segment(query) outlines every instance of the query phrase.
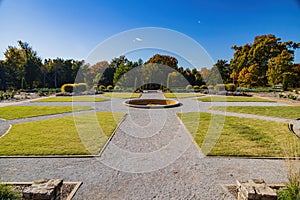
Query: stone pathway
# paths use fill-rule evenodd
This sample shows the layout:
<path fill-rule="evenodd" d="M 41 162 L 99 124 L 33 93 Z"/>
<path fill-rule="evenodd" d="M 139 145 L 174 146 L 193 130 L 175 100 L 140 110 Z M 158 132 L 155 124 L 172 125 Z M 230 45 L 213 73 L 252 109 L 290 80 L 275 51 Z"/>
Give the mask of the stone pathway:
<path fill-rule="evenodd" d="M 123 99 L 113 99 L 109 101 L 94 104 L 96 111 L 105 111 L 124 112 L 128 114 L 123 122 L 116 131 L 114 136 L 100 157 L 88 158 L 4 158 L 0 159 L 0 181 L 31 181 L 42 177 L 55 178 L 61 178 L 67 181 L 80 181 L 84 182 L 74 199 L 178 199 L 199 199 L 203 200 L 224 199 L 223 193 L 220 184 L 233 183 L 237 179 L 263 178 L 266 182 L 275 183 L 286 181 L 286 173 L 285 162 L 281 160 L 204 157 L 199 149 L 176 115 L 179 112 L 193 112 L 206 111 L 212 105 L 221 105 L 216 103 L 200 103 L 190 98 L 180 100 L 184 105 L 178 108 L 162 109 L 142 109 L 130 108 L 123 105 Z M 143 94 L 142 98 L 163 98 L 161 94 Z M 51 117 L 65 116 L 70 114 L 52 115 Z M 243 114 L 236 114 L 240 117 L 248 117 Z M 273 103 L 274 107 L 281 104 Z M 40 117 L 35 119 L 44 119 Z"/>

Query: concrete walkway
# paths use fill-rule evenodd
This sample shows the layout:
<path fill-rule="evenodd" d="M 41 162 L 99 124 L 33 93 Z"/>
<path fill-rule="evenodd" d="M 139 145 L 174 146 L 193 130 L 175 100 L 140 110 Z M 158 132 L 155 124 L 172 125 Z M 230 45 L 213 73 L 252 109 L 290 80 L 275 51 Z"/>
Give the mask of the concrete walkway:
<path fill-rule="evenodd" d="M 195 144 L 190 135 L 175 114 L 181 112 L 193 112 L 206 111 L 213 104 L 203 103 L 188 98 L 179 100 L 184 104 L 179 108 L 161 109 L 139 109 L 126 107 L 122 104 L 124 100 L 120 99 L 111 99 L 111 101 L 94 104 L 96 111 L 105 111 L 109 110 L 128 113 L 126 118 L 116 131 L 114 136 L 100 157 L 88 158 L 4 158 L 0 159 L 0 181 L 31 181 L 42 177 L 61 178 L 67 181 L 83 181 L 83 185 L 79 190 L 75 199 L 178 199 L 199 199 L 204 200 L 225 199 L 220 184 L 233 183 L 237 179 L 263 178 L 270 183 L 277 183 L 286 181 L 286 173 L 285 161 L 279 160 L 204 157 L 200 150 Z M 143 94 L 142 98 L 163 98 L 162 94 Z M 240 113 L 239 117 L 246 116 Z"/>

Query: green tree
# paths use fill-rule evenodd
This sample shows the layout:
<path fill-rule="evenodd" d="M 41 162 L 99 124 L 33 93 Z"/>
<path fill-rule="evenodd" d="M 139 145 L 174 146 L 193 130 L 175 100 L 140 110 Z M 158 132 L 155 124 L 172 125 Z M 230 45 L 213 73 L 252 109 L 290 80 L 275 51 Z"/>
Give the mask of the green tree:
<path fill-rule="evenodd" d="M 20 49 L 23 55 L 23 67 L 25 71 L 24 77 L 22 78 L 25 78 L 26 82 L 30 88 L 37 87 L 42 85 L 41 76 L 41 70 L 42 64 L 41 57 L 40 59 L 37 55 L 37 52 L 32 49 L 32 47 L 30 47 L 28 43 L 20 41 L 18 41 L 18 43 L 21 49 Z"/>
<path fill-rule="evenodd" d="M 8 48 L 4 53 L 5 58 L 4 63 L 6 70 L 6 88 L 4 89 L 17 89 L 21 88 L 21 82 L 23 78 L 24 80 L 25 75 L 24 60 L 24 56 L 21 51 L 17 48 L 12 46 L 8 46 Z"/>
<path fill-rule="evenodd" d="M 6 77 L 6 71 L 5 67 L 4 62 L 3 60 L 0 60 L 0 90 L 6 90 L 6 80 L 7 82 Z"/>
<path fill-rule="evenodd" d="M 216 61 L 215 65 L 217 68 L 222 78 L 224 84 L 225 82 L 225 84 L 231 82 L 230 77 L 230 72 L 229 65 L 227 60 L 217 60 L 217 63 Z"/>

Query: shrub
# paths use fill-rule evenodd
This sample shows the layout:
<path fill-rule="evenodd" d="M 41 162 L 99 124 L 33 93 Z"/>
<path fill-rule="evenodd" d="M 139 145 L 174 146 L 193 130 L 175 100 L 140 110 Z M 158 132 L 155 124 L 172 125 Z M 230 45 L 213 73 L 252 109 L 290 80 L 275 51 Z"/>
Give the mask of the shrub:
<path fill-rule="evenodd" d="M 214 86 L 210 85 L 207 87 L 207 89 L 212 90 L 214 89 Z"/>
<path fill-rule="evenodd" d="M 225 89 L 228 91 L 235 91 L 236 90 L 236 86 L 232 83 L 228 84 L 225 84 Z"/>
<path fill-rule="evenodd" d="M 283 94 L 279 94 L 279 98 L 285 98 L 287 97 Z"/>
<path fill-rule="evenodd" d="M 195 85 L 193 86 L 194 92 L 200 92 L 200 87 L 198 85 Z"/>
<path fill-rule="evenodd" d="M 297 100 L 297 96 L 292 95 L 294 94 L 290 94 L 289 93 L 288 98 L 292 100 Z"/>
<path fill-rule="evenodd" d="M 74 84 L 64 84 L 63 86 L 62 84 L 61 91 L 64 93 L 69 92 L 67 93 L 72 93 L 74 89 Z"/>
<path fill-rule="evenodd" d="M 190 90 L 194 87 L 191 85 L 187 85 L 185 89 L 188 90 Z"/>
<path fill-rule="evenodd" d="M 87 89 L 87 84 L 85 83 L 77 83 L 79 84 L 74 84 L 74 92 L 79 93 L 85 92 Z"/>
<path fill-rule="evenodd" d="M 18 193 L 13 190 L 12 187 L 6 185 L 0 184 L 0 199 L 4 199 L 2 200 L 6 199 L 13 200 L 21 199 L 21 194 Z"/>
<path fill-rule="evenodd" d="M 112 85 L 108 85 L 107 88 L 107 90 L 111 91 L 113 88 L 113 86 Z"/>
<path fill-rule="evenodd" d="M 214 86 L 214 90 L 219 91 L 224 91 L 225 89 L 225 84 L 217 84 Z"/>
<path fill-rule="evenodd" d="M 209 88 L 205 85 L 201 85 L 200 88 L 202 90 L 207 90 Z"/>
<path fill-rule="evenodd" d="M 104 91 L 106 90 L 106 87 L 104 85 L 100 85 L 98 88 L 99 90 Z"/>
<path fill-rule="evenodd" d="M 114 88 L 114 90 L 120 90 L 121 89 L 117 84 Z"/>

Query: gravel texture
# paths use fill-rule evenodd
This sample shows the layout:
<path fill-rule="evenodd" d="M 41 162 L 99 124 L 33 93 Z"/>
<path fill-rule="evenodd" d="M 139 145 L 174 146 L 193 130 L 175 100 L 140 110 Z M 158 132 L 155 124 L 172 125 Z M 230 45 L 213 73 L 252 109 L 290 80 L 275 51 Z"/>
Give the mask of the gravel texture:
<path fill-rule="evenodd" d="M 144 109 L 130 108 L 123 105 L 124 99 L 113 99 L 109 101 L 98 103 L 93 103 L 93 107 L 98 111 L 126 112 L 128 115 L 116 131 L 114 136 L 100 157 L 84 158 L 0 158 L 0 181 L 31 181 L 41 178 L 60 178 L 66 181 L 84 181 L 74 199 L 196 199 L 206 200 L 219 199 L 224 199 L 226 195 L 222 189 L 221 184 L 235 183 L 235 179 L 244 179 L 263 178 L 268 183 L 278 183 L 286 181 L 286 162 L 282 160 L 205 157 L 193 141 L 190 135 L 175 114 L 181 112 L 189 112 L 206 111 L 211 105 L 225 105 L 221 103 L 206 103 L 196 102 L 193 98 L 179 99 L 183 106 L 175 108 L 163 109 Z M 280 105 L 275 103 L 225 103 L 229 105 Z M 162 94 L 151 93 L 143 94 L 142 98 L 163 98 Z M 66 116 L 70 114 L 61 114 L 50 117 Z M 29 105 L 36 105 L 40 103 L 29 103 Z M 242 114 L 236 114 L 242 117 L 248 116 Z M 39 121 L 44 118 L 35 118 Z"/>

